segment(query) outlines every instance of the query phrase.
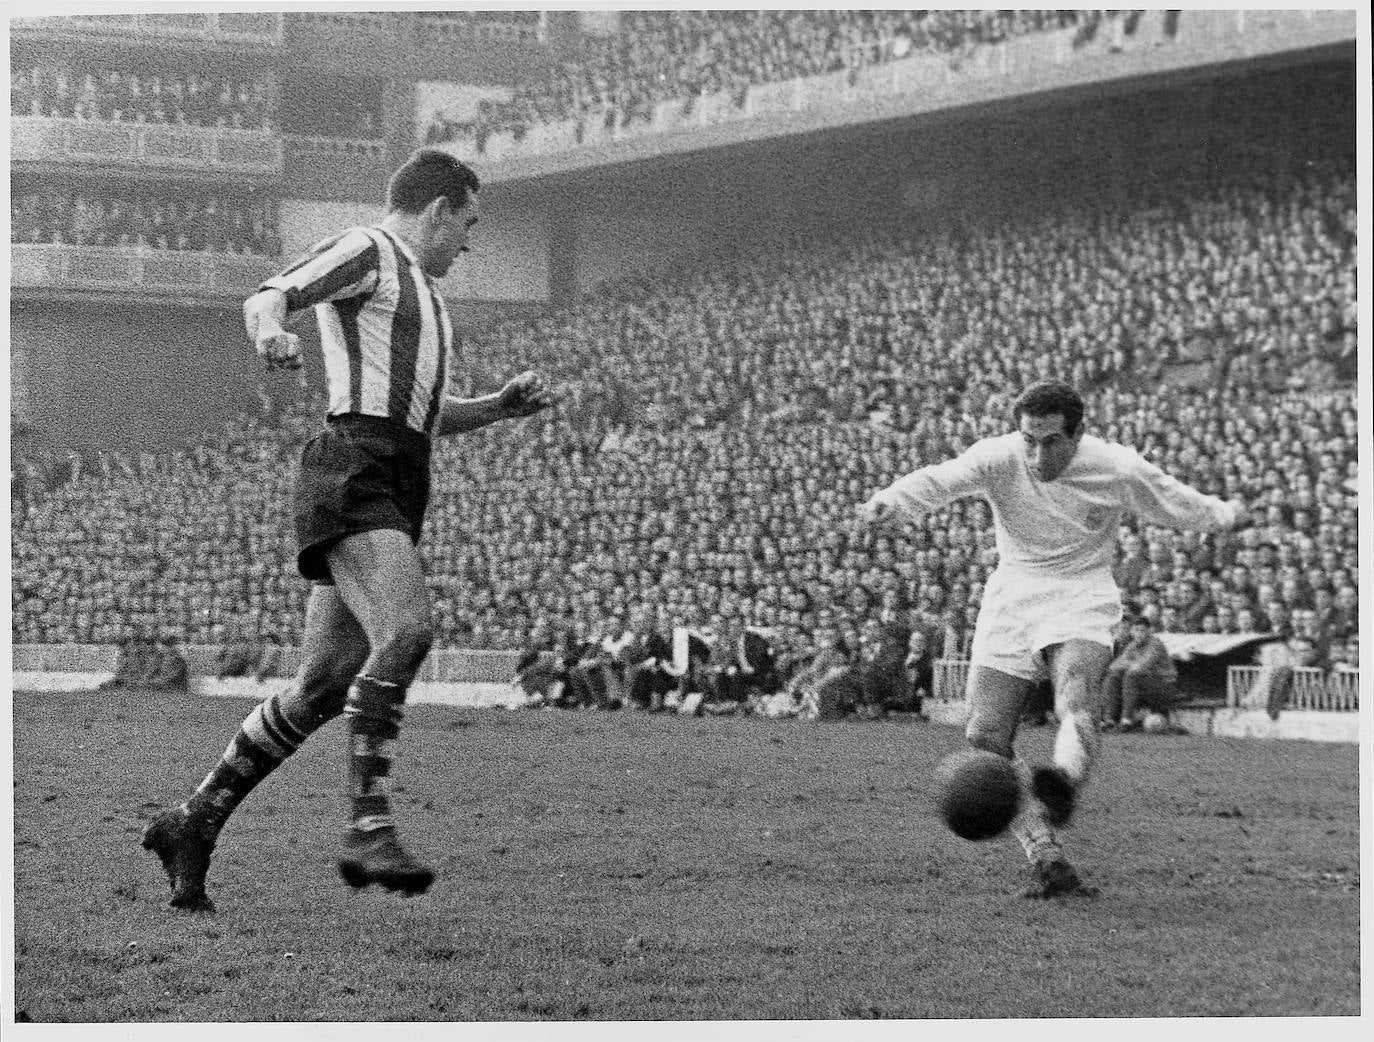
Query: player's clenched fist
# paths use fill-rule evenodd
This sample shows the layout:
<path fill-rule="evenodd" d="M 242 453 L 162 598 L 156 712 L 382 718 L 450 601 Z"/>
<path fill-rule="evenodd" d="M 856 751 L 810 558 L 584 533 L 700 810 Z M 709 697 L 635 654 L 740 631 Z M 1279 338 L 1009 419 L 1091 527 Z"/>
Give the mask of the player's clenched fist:
<path fill-rule="evenodd" d="M 260 334 L 256 342 L 257 352 L 264 361 L 268 369 L 285 369 L 296 370 L 302 367 L 302 353 L 299 335 L 283 331 L 278 331 L 273 333 Z"/>
<path fill-rule="evenodd" d="M 869 499 L 855 508 L 855 519 L 862 526 L 875 526 L 880 525 L 892 518 L 894 511 L 890 504 L 875 499 Z"/>
<path fill-rule="evenodd" d="M 507 415 L 514 417 L 530 416 L 555 404 L 558 396 L 546 383 L 542 375 L 533 371 L 526 371 L 511 379 L 502 389 L 499 396 L 499 402 L 502 409 Z"/>

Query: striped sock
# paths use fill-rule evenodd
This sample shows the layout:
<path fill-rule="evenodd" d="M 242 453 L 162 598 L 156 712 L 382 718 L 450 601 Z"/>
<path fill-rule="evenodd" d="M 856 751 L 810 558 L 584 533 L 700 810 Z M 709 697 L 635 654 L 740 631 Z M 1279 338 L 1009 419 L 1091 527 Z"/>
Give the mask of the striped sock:
<path fill-rule="evenodd" d="M 402 717 L 406 689 L 400 685 L 382 681 L 360 674 L 348 692 L 344 710 L 350 729 L 350 781 L 352 801 L 352 828 L 362 832 L 393 826 L 389 798 L 391 760 Z"/>
<path fill-rule="evenodd" d="M 216 833 L 240 802 L 269 774 L 301 745 L 309 734 L 290 722 L 282 712 L 278 695 L 272 694 L 250 712 L 229 744 L 220 760 L 182 808 Z"/>

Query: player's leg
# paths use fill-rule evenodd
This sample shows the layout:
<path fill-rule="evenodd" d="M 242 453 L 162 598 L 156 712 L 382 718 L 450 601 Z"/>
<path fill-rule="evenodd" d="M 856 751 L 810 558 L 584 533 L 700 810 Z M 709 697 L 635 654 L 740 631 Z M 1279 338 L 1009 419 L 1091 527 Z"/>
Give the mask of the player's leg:
<path fill-rule="evenodd" d="M 1104 680 L 1112 654 L 1111 647 L 1089 640 L 1071 639 L 1046 649 L 1044 653 L 1054 685 L 1057 711 L 1061 721 L 1055 743 L 1052 767 L 1038 768 L 1033 775 L 1033 791 L 1046 808 L 1048 821 L 1055 825 L 1066 824 L 1072 815 L 1078 790 L 1087 780 L 1100 749 L 1098 722 L 1103 710 Z"/>
<path fill-rule="evenodd" d="M 1104 728 L 1110 729 L 1127 720 L 1124 698 L 1124 667 L 1108 668 L 1104 678 L 1102 702 L 1103 706 L 1102 724 Z"/>
<path fill-rule="evenodd" d="M 1146 678 L 1137 670 L 1131 669 L 1124 672 L 1121 683 L 1121 704 L 1120 721 L 1124 729 L 1134 729 L 1138 722 L 1137 717 L 1142 705 L 1142 696 L 1146 693 L 1142 681 Z"/>
<path fill-rule="evenodd" d="M 989 667 L 976 665 L 971 668 L 967 687 L 968 717 L 965 735 L 972 746 L 1011 759 L 1023 791 L 1029 793 L 1031 788 L 1031 773 L 1027 763 L 1014 756 L 1014 739 L 1024 706 L 1036 683 L 1033 679 L 1016 676 Z M 1037 896 L 1048 896 L 1067 865 L 1056 832 L 1046 819 L 1043 807 L 1036 801 L 1026 799 L 1010 827 L 1024 851 L 1035 878 L 1032 888 Z"/>
<path fill-rule="evenodd" d="M 218 830 L 244 797 L 303 743 L 306 738 L 342 712 L 347 689 L 369 652 L 365 634 L 333 586 L 314 585 L 307 606 L 301 665 L 294 685 L 284 693 L 273 693 L 249 713 L 222 758 L 186 804 L 187 808 Z"/>
<path fill-rule="evenodd" d="M 972 665 L 966 687 L 968 714 L 965 734 L 970 745 L 1010 759 L 1014 758 L 1013 743 L 1025 701 L 1034 685 L 1034 681 L 985 666 Z"/>
<path fill-rule="evenodd" d="M 1091 895 L 1096 892 L 1081 882 L 1075 869 L 1064 855 L 1054 828 L 1066 823 L 1072 815 L 1077 789 L 1086 779 L 1097 754 L 1099 741 L 1097 725 L 1102 709 L 1103 677 L 1111 657 L 1111 647 L 1084 640 L 1072 639 L 1044 650 L 1054 686 L 1060 725 L 1056 737 L 1053 767 L 1037 767 L 1029 776 L 1029 788 L 1036 798 L 1027 801 L 1013 825 L 1031 862 L 1035 880 L 1025 892 L 1027 897 L 1046 898 L 1070 894 Z"/>
<path fill-rule="evenodd" d="M 326 559 L 341 597 L 365 632 L 372 650 L 348 689 L 344 710 L 350 730 L 349 770 L 352 796 L 352 821 L 339 867 L 347 883 L 356 887 L 374 883 L 409 894 L 424 892 L 432 882 L 434 873 L 411 857 L 397 842 L 388 795 L 392 751 L 400 730 L 406 693 L 433 641 L 430 598 L 417 550 L 408 533 L 389 528 L 351 534 L 330 547 Z"/>
<path fill-rule="evenodd" d="M 1175 685 L 1170 680 L 1148 671 L 1134 668 L 1126 672 L 1123 685 L 1122 718 L 1124 729 L 1131 730 L 1141 729 L 1144 712 L 1157 712 L 1167 717 L 1172 709 L 1174 689 Z"/>
<path fill-rule="evenodd" d="M 213 848 L 224 823 L 246 796 L 316 730 L 341 712 L 350 683 L 369 652 L 365 636 L 333 586 L 314 586 L 307 607 L 302 663 L 295 686 L 285 695 L 271 694 L 248 714 L 220 759 L 185 803 L 158 816 L 144 832 L 143 846 L 159 854 L 172 886 L 172 906 L 194 910 L 210 910 L 213 906 L 203 887 Z"/>

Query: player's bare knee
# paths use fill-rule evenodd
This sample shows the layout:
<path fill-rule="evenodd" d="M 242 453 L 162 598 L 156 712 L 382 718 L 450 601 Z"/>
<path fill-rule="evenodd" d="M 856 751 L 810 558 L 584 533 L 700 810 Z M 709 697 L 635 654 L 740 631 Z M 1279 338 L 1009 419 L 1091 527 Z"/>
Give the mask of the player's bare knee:
<path fill-rule="evenodd" d="M 408 612 L 399 619 L 384 643 L 387 652 L 397 661 L 406 667 L 413 669 L 418 667 L 428 653 L 435 639 L 435 633 L 430 611 L 426 610 Z"/>
<path fill-rule="evenodd" d="M 339 715 L 343 710 L 348 690 L 366 658 L 351 647 L 327 647 L 321 649 L 304 667 L 300 682 L 300 706 L 312 718 L 296 722 L 317 726 Z"/>
<path fill-rule="evenodd" d="M 1103 680 L 1086 672 L 1073 671 L 1066 674 L 1060 682 L 1059 693 L 1069 710 L 1087 710 L 1104 688 Z M 1129 671 L 1122 677 L 1130 676 Z"/>
<path fill-rule="evenodd" d="M 366 660 L 366 654 L 359 654 L 351 650 L 339 654 L 329 666 L 326 679 L 327 689 L 332 695 L 337 693 L 341 707 L 347 692 L 362 669 Z"/>

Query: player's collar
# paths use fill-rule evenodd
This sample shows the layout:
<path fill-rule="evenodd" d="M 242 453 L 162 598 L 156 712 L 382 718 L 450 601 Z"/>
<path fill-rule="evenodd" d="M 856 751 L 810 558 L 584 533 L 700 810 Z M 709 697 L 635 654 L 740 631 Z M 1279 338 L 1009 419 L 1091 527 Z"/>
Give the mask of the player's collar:
<path fill-rule="evenodd" d="M 401 235 L 383 225 L 379 224 L 372 226 L 386 236 L 393 242 L 411 265 L 421 271 L 428 283 L 429 278 L 418 258 L 411 247 Z"/>

